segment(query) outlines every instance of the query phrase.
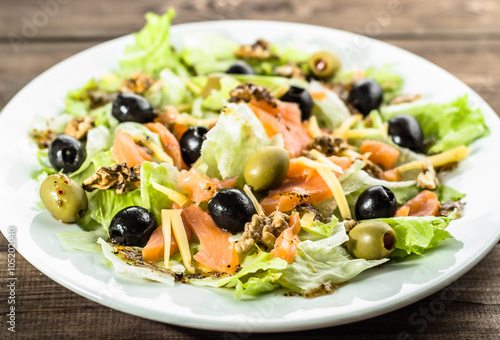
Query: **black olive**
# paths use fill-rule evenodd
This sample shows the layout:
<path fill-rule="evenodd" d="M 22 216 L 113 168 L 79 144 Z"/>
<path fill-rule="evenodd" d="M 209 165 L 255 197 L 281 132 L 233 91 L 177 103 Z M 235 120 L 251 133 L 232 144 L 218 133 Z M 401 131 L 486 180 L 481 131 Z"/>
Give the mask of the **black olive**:
<path fill-rule="evenodd" d="M 313 106 L 313 101 L 311 96 L 307 90 L 301 87 L 291 86 L 289 90 L 279 99 L 282 101 L 296 103 L 298 104 L 301 112 L 301 120 L 303 121 L 309 119 Z"/>
<path fill-rule="evenodd" d="M 147 243 L 151 235 L 157 227 L 156 221 L 153 215 L 144 208 L 137 206 L 130 206 L 119 211 L 113 218 L 109 227 L 109 235 L 112 243 L 120 245 L 144 247 Z"/>
<path fill-rule="evenodd" d="M 62 170 L 63 173 L 70 173 L 79 169 L 85 160 L 87 155 L 86 150 L 83 144 L 73 137 L 68 135 L 62 135 L 55 138 L 51 143 L 49 147 L 49 161 L 56 171 Z"/>
<path fill-rule="evenodd" d="M 416 152 L 422 153 L 426 152 L 424 144 L 424 137 L 421 125 L 412 115 L 397 115 L 390 119 L 388 123 L 389 124 L 388 133 L 392 136 L 392 140 L 397 144 L 403 147 L 408 148 Z"/>
<path fill-rule="evenodd" d="M 232 65 L 231 65 L 229 69 L 224 73 L 229 74 L 236 74 L 249 75 L 253 75 L 255 74 L 255 70 L 247 63 L 243 61 L 237 61 Z"/>
<path fill-rule="evenodd" d="M 240 190 L 231 188 L 223 188 L 217 192 L 215 196 L 211 199 L 208 205 L 208 209 L 212 218 L 217 226 L 221 229 L 230 232 L 234 234 L 243 231 L 247 222 L 251 221 L 252 217 L 256 212 L 253 204 L 249 197 Z"/>
<path fill-rule="evenodd" d="M 358 220 L 372 219 L 393 217 L 397 210 L 397 201 L 393 192 L 389 189 L 381 185 L 377 185 L 368 188 L 361 193 L 357 200 L 355 207 L 355 215 Z"/>
<path fill-rule="evenodd" d="M 200 157 L 201 153 L 201 149 L 203 142 L 206 138 L 206 135 L 208 131 L 206 128 L 199 126 L 194 127 L 190 127 L 182 136 L 180 140 L 181 154 L 183 159 L 186 164 L 190 166 Z"/>
<path fill-rule="evenodd" d="M 145 123 L 152 122 L 157 117 L 157 113 L 150 103 L 143 97 L 134 93 L 120 93 L 114 101 L 112 107 L 112 115 L 120 122 L 130 122 Z"/>
<path fill-rule="evenodd" d="M 365 79 L 353 85 L 348 97 L 348 102 L 352 103 L 360 112 L 363 116 L 367 116 L 372 110 L 379 108 L 382 102 L 383 98 L 383 90 L 379 84 L 375 81 L 370 79 Z"/>

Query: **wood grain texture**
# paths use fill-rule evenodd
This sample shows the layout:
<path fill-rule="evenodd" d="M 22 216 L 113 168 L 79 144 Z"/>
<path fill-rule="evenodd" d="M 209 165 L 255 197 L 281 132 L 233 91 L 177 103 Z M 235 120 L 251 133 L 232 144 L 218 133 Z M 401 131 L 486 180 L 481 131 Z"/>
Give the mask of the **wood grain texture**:
<path fill-rule="evenodd" d="M 144 12 L 151 11 L 161 13 L 171 6 L 177 9 L 176 23 L 210 20 L 233 19 L 265 19 L 307 23 L 341 29 L 374 37 L 408 50 L 429 60 L 453 74 L 470 86 L 500 114 L 500 31 L 500 2 L 493 0 L 371 0 L 308 0 L 204 0 L 188 1 L 184 0 L 114 1 L 24 0 L 16 1 L 2 0 L 0 6 L 0 109 L 27 83 L 42 72 L 73 54 L 99 43 L 140 29 L 144 23 Z M 16 262 L 19 282 L 16 292 L 18 307 L 17 334 L 7 334 L 5 324 L 7 289 L 5 284 L 7 276 L 7 241 L 0 235 L 0 338 L 39 339 L 69 339 L 76 338 L 99 339 L 119 338 L 222 339 L 323 339 L 334 337 L 340 339 L 404 339 L 407 334 L 413 339 L 498 339 L 500 335 L 500 245 L 496 246 L 490 254 L 466 275 L 442 290 L 418 302 L 388 314 L 353 324 L 311 331 L 286 334 L 236 334 L 202 331 L 167 325 L 143 319 L 104 307 L 73 293 L 45 276 L 19 256 Z M 54 3 L 62 4 L 55 8 Z"/>

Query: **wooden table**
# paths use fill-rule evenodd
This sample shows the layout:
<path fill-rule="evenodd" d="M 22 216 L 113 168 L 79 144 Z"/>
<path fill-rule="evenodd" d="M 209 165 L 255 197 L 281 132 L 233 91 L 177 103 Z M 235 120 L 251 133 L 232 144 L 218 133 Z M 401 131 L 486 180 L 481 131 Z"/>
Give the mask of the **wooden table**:
<path fill-rule="evenodd" d="M 118 2 L 89 0 L 80 2 L 64 0 L 4 1 L 0 2 L 0 108 L 4 107 L 13 95 L 37 75 L 58 62 L 93 45 L 140 29 L 144 23 L 143 14 L 148 11 L 163 13 L 170 5 L 178 11 L 175 23 L 227 19 L 264 19 L 310 23 L 368 35 L 411 51 L 435 63 L 458 77 L 480 94 L 496 112 L 500 111 L 500 2 L 471 0 L 385 0 L 381 1 L 343 0 L 330 1 L 326 0 L 201 0 L 197 1 L 175 0 L 136 1 L 124 0 Z M 122 313 L 102 306 L 83 298 L 52 281 L 27 262 L 18 258 L 17 317 L 16 333 L 7 335 L 22 338 L 129 338 L 142 337 L 175 339 L 220 338 L 237 339 L 312 338 L 359 338 L 368 339 L 409 338 L 458 339 L 498 338 L 500 333 L 500 247 L 498 244 L 490 254 L 471 271 L 442 291 L 409 306 L 385 315 L 357 323 L 331 328 L 287 334 L 228 334 L 195 330 L 162 324 Z M 0 274 L 2 278 L 0 302 L 1 338 L 6 334 L 7 289 L 4 283 L 7 277 L 7 240 L 0 236 Z M 436 301 L 444 301 L 444 309 L 432 309 Z M 443 300 L 444 292 L 454 291 L 453 299 Z"/>

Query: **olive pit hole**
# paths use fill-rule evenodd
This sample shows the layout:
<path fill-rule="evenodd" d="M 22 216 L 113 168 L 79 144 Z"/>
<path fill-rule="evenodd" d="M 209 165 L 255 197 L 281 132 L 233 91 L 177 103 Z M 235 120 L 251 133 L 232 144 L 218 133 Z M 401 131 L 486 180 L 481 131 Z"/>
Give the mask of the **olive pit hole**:
<path fill-rule="evenodd" d="M 385 233 L 383 237 L 384 248 L 390 251 L 394 249 L 396 242 L 396 238 L 390 233 Z"/>

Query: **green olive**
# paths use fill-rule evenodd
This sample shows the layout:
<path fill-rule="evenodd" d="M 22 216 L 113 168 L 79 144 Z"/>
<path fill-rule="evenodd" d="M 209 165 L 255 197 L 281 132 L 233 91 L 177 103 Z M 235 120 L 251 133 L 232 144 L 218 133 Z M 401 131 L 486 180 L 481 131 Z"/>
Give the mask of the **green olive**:
<path fill-rule="evenodd" d="M 311 72 L 314 78 L 325 80 L 332 78 L 341 68 L 341 60 L 337 55 L 332 52 L 328 51 L 319 51 L 312 54 L 309 59 L 308 64 Z"/>
<path fill-rule="evenodd" d="M 388 224 L 380 221 L 366 221 L 355 226 L 349 233 L 349 239 L 347 243 L 348 250 L 353 257 L 358 258 L 362 258 L 368 260 L 375 260 L 389 257 L 392 253 L 394 251 L 397 239 L 395 232 Z"/>
<path fill-rule="evenodd" d="M 288 151 L 279 147 L 265 147 L 254 153 L 247 162 L 244 171 L 244 178 L 246 183 L 256 191 L 266 191 L 278 187 L 282 182 L 288 171 L 290 163 L 290 155 Z"/>
<path fill-rule="evenodd" d="M 75 222 L 86 213 L 88 202 L 86 194 L 82 187 L 76 182 L 63 174 L 54 174 L 47 177 L 42 183 L 40 189 L 40 197 L 43 204 L 52 215 L 55 218 L 61 222 L 67 223 L 71 223 Z"/>

